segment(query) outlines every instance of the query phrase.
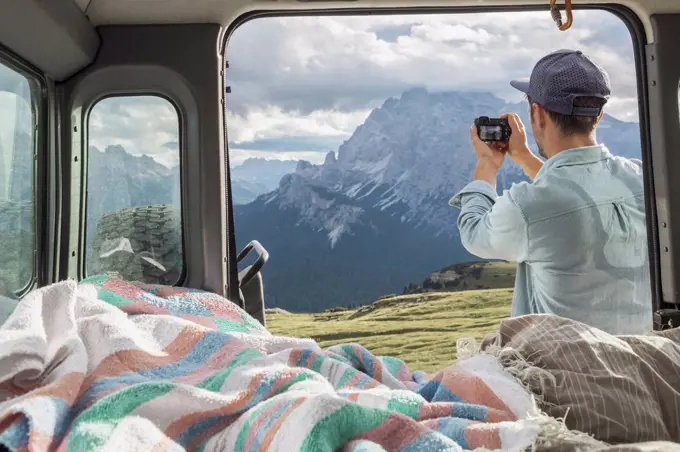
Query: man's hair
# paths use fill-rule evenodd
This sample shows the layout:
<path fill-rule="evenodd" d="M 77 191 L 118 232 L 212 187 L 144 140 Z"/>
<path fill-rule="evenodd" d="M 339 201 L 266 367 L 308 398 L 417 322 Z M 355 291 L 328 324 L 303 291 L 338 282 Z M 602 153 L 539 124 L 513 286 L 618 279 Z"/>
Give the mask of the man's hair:
<path fill-rule="evenodd" d="M 546 113 L 555 124 L 562 135 L 585 134 L 590 134 L 594 131 L 598 121 L 598 117 L 584 116 L 565 115 L 545 109 Z M 607 100 L 597 97 L 583 96 L 585 97 L 578 97 L 574 99 L 574 106 L 580 107 L 597 108 L 602 108 Z M 532 100 L 527 95 L 527 99 L 530 105 L 530 112 L 531 118 L 533 121 L 533 108 L 531 108 Z"/>

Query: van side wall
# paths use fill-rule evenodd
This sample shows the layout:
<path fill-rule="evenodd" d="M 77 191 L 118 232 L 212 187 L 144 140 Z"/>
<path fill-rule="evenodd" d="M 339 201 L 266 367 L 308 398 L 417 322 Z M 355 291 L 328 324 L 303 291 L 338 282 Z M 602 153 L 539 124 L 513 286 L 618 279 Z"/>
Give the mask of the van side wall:
<path fill-rule="evenodd" d="M 224 293 L 226 266 L 224 261 L 226 237 L 224 181 L 223 126 L 221 102 L 221 58 L 217 51 L 219 24 L 191 24 L 186 25 L 130 26 L 107 26 L 98 28 L 102 44 L 95 61 L 88 68 L 57 86 L 61 104 L 62 130 L 70 132 L 61 137 L 61 162 L 64 176 L 62 181 L 61 230 L 71 234 L 61 244 L 58 278 L 80 278 L 84 276 L 84 230 L 85 194 L 83 185 L 86 180 L 87 156 L 87 119 L 89 110 L 98 100 L 109 95 L 142 94 L 156 94 L 166 97 L 178 107 L 181 115 L 180 143 L 182 178 L 182 211 L 186 275 L 181 285 L 209 290 L 220 294 Z"/>

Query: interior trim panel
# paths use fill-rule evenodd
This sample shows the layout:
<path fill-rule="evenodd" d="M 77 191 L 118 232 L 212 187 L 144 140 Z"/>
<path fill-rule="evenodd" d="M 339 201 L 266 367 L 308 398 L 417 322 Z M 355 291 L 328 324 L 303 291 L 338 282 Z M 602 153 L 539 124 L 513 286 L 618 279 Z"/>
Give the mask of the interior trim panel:
<path fill-rule="evenodd" d="M 100 38 L 88 19 L 72 0 L 2 0 L 2 14 L 0 14 L 0 44 L 10 49 L 16 54 L 42 71 L 51 78 L 58 81 L 63 80 L 82 69 L 94 60 L 100 44 Z"/>
<path fill-rule="evenodd" d="M 216 50 L 220 26 L 215 24 L 115 26 L 99 27 L 104 42 L 95 62 L 86 69 L 59 86 L 64 102 L 62 116 L 70 119 L 69 134 L 62 138 L 64 177 L 63 210 L 62 231 L 70 231 L 70 238 L 64 237 L 61 254 L 67 260 L 60 263 L 61 277 L 79 278 L 83 276 L 83 243 L 84 201 L 82 188 L 86 174 L 87 118 L 90 107 L 103 97 L 118 94 L 159 94 L 172 100 L 181 112 L 182 186 L 192 189 L 183 189 L 182 212 L 186 274 L 182 285 L 223 293 L 225 282 L 226 264 L 223 259 L 226 240 L 223 162 L 221 97 L 219 79 L 215 76 L 220 72 L 221 60 Z"/>

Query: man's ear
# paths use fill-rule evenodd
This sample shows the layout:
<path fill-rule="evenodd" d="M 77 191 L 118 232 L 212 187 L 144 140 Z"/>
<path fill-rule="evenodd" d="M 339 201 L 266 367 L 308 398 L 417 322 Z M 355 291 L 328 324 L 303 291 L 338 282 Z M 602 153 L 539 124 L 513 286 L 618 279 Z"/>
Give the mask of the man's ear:
<path fill-rule="evenodd" d="M 539 129 L 545 129 L 547 122 L 547 114 L 544 108 L 541 105 L 533 103 L 532 107 L 534 110 L 534 114 L 535 122 Z"/>

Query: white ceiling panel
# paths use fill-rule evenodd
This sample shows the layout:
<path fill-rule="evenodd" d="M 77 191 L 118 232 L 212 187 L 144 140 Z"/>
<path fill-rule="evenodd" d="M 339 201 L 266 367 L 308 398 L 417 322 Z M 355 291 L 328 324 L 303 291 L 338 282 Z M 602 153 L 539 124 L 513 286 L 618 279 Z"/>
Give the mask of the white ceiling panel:
<path fill-rule="evenodd" d="M 409 1 L 399 0 L 334 1 L 330 2 L 285 0 L 114 0 L 74 0 L 87 15 L 94 25 L 115 24 L 191 23 L 211 22 L 226 25 L 239 15 L 250 10 L 265 9 L 298 9 L 366 7 L 411 6 L 471 6 L 525 4 L 548 4 L 550 0 L 527 0 L 523 1 L 511 0 L 416 0 Z M 665 12 L 680 11 L 680 0 L 618 0 L 618 2 L 630 7 L 643 17 L 655 12 Z M 601 0 L 582 1 L 574 0 L 574 3 L 606 3 Z M 559 0 L 560 5 L 564 2 Z"/>

